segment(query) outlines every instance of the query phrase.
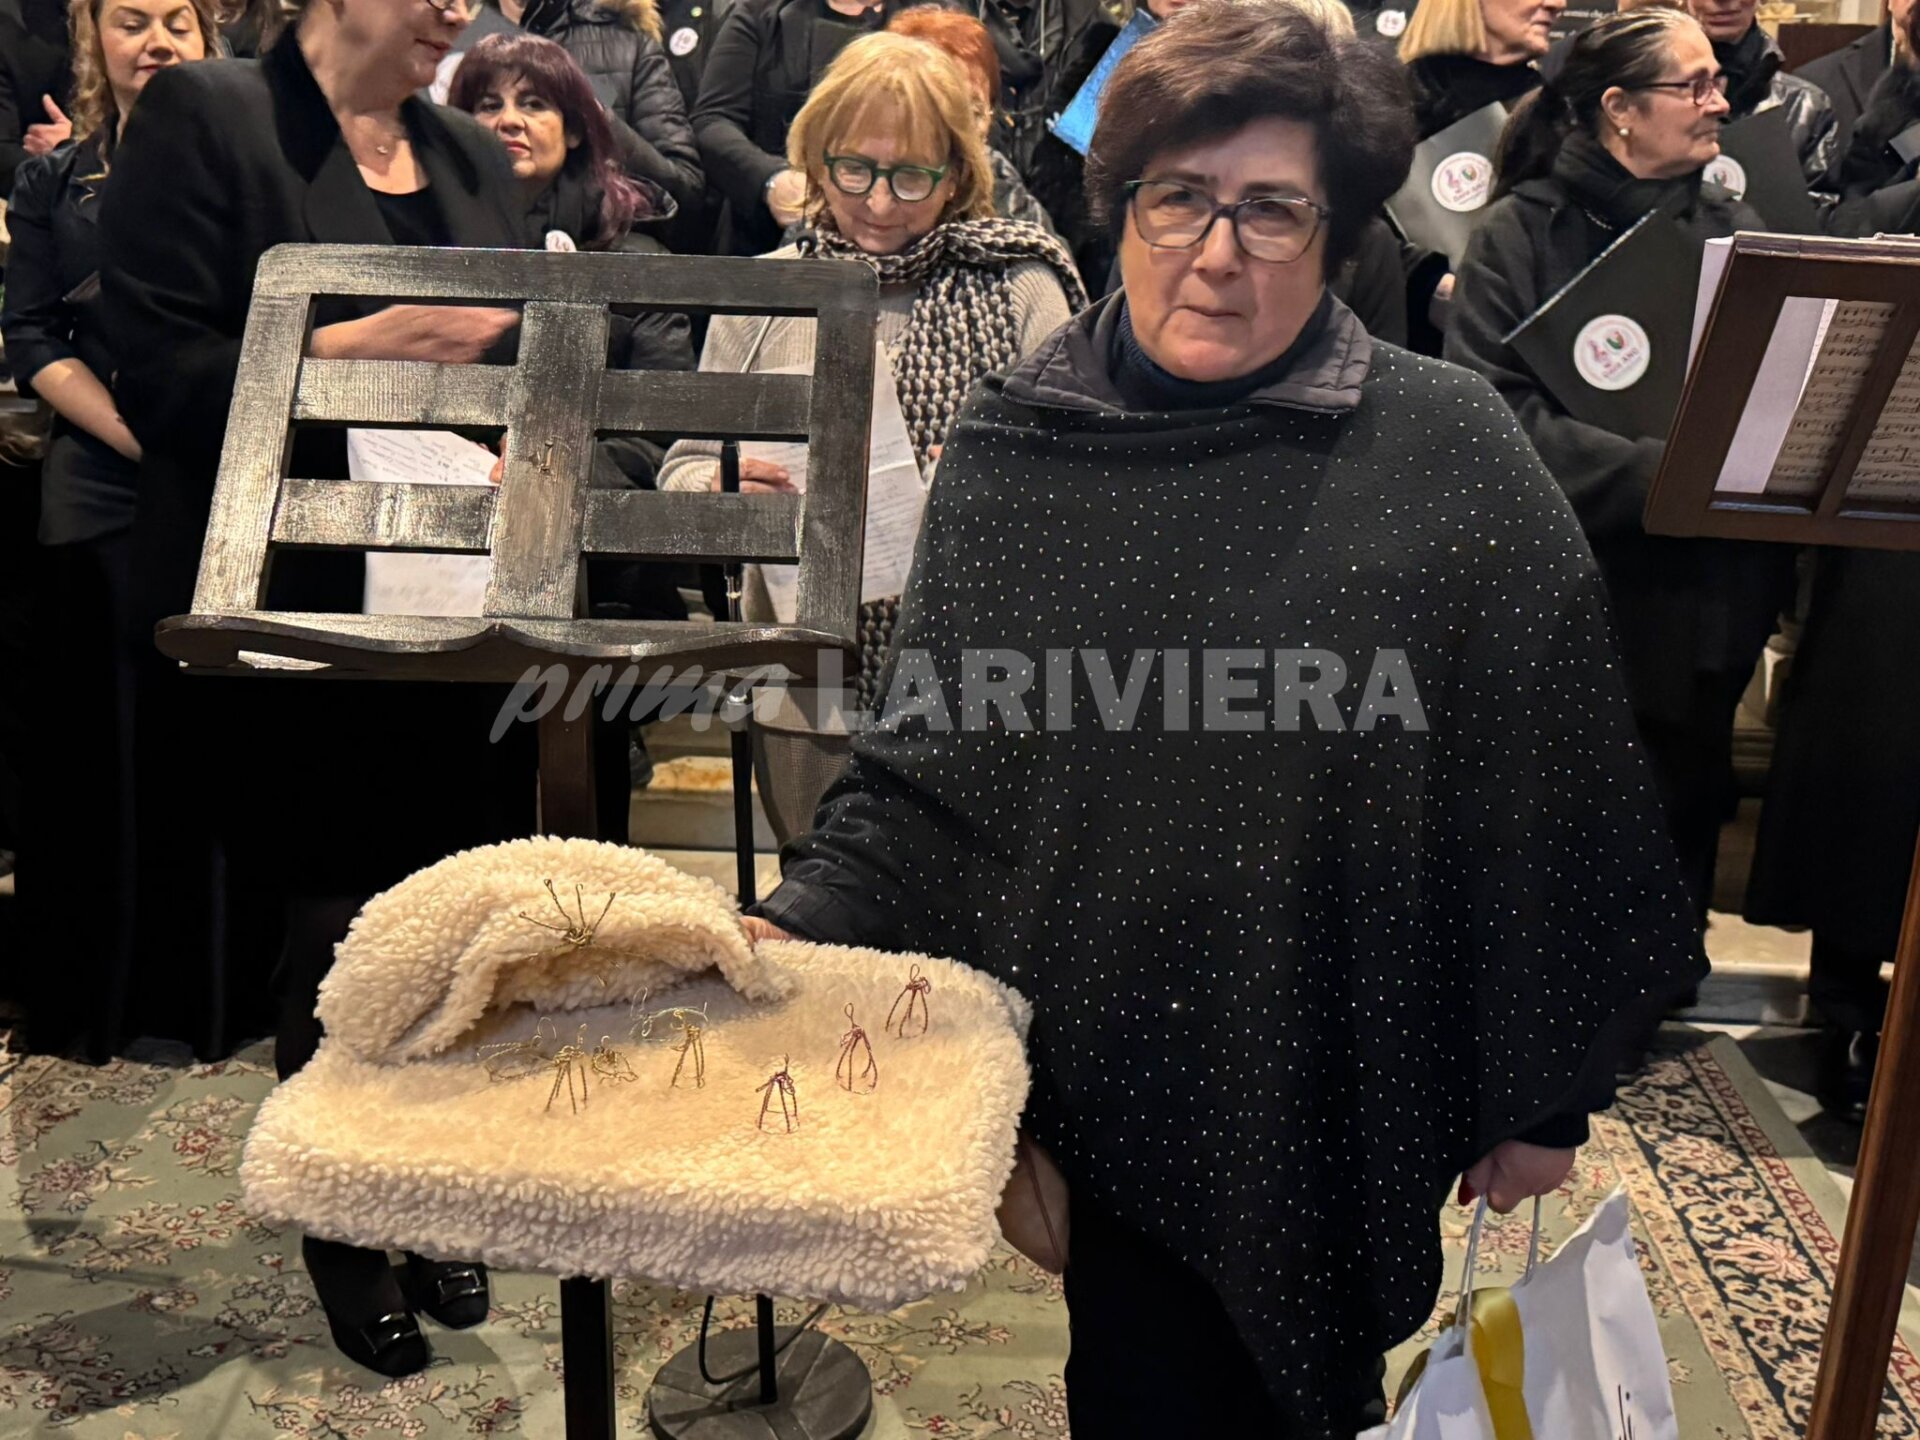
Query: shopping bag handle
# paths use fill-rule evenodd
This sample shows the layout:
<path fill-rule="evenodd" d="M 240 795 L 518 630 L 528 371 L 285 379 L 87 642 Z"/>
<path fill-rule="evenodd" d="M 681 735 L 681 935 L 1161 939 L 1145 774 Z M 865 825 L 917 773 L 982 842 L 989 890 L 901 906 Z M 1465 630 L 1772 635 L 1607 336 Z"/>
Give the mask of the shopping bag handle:
<path fill-rule="evenodd" d="M 1460 1296 L 1454 1319 L 1455 1326 L 1466 1326 L 1471 1320 L 1477 1255 L 1489 1208 L 1487 1199 L 1483 1196 L 1479 1199 L 1470 1229 L 1460 1288 Z M 1543 1197 L 1535 1196 L 1533 1200 L 1532 1220 L 1526 1267 L 1522 1282 L 1533 1274 L 1538 1258 L 1542 1215 Z"/>

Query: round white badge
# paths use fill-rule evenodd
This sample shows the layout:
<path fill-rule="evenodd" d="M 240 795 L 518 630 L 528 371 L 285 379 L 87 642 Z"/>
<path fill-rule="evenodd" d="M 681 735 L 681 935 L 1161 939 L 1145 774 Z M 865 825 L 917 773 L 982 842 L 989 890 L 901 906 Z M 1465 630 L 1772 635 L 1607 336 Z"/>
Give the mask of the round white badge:
<path fill-rule="evenodd" d="M 1471 212 L 1484 207 L 1487 202 L 1494 168 L 1487 158 L 1476 153 L 1463 151 L 1447 156 L 1436 168 L 1431 179 L 1431 191 L 1435 200 L 1445 209 L 1458 213 Z"/>
<path fill-rule="evenodd" d="M 669 40 L 669 47 L 672 54 L 677 57 L 683 57 L 691 53 L 699 44 L 699 33 L 692 27 L 681 27 L 673 32 Z"/>
<path fill-rule="evenodd" d="M 1376 14 L 1375 25 L 1377 33 L 1386 38 L 1392 39 L 1401 36 L 1405 30 L 1408 22 L 1406 13 L 1398 9 L 1385 9 Z"/>
<path fill-rule="evenodd" d="M 1748 178 L 1743 166 L 1735 158 L 1723 153 L 1705 167 L 1704 179 L 1728 191 L 1736 199 L 1742 198 L 1747 190 Z"/>
<path fill-rule="evenodd" d="M 1649 337 L 1641 325 L 1629 317 L 1612 314 L 1597 317 L 1582 328 L 1575 342 L 1573 360 L 1578 374 L 1595 388 L 1607 391 L 1620 391 L 1631 387 L 1645 375 L 1652 357 Z"/>

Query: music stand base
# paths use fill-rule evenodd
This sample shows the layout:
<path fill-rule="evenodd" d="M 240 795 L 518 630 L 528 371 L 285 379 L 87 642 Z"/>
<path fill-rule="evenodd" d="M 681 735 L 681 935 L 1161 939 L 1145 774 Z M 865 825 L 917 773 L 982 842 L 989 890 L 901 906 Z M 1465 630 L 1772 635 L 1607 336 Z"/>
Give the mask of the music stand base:
<path fill-rule="evenodd" d="M 717 1374 L 749 1372 L 726 1386 L 712 1387 L 701 1377 L 697 1344 L 680 1351 L 658 1373 L 647 1398 L 652 1432 L 664 1440 L 852 1440 L 865 1426 L 872 1410 L 872 1379 L 864 1363 L 850 1347 L 809 1328 L 776 1357 L 779 1398 L 771 1404 L 761 1404 L 757 1330 L 745 1328 L 710 1336 L 707 1348 L 708 1368 Z"/>

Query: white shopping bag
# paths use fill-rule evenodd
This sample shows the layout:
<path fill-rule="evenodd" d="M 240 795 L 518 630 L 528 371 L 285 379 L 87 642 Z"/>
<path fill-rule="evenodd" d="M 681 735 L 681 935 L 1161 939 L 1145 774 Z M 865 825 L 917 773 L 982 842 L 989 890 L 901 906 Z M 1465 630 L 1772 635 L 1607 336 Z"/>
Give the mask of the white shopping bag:
<path fill-rule="evenodd" d="M 1630 1206 L 1624 1190 L 1616 1190 L 1579 1231 L 1512 1291 L 1525 1339 L 1525 1398 L 1537 1440 L 1678 1440 L 1667 1362 L 1629 1226 Z"/>
<path fill-rule="evenodd" d="M 1505 1294 L 1505 1322 L 1496 1317 L 1503 1301 L 1497 1292 L 1472 1294 L 1472 1274 L 1486 1211 L 1483 1200 L 1470 1234 L 1460 1310 L 1427 1357 L 1426 1366 L 1387 1426 L 1368 1431 L 1358 1440 L 1678 1440 L 1667 1365 L 1630 1229 L 1628 1197 L 1618 1189 L 1548 1262 L 1529 1265 L 1525 1277 Z M 1500 1382 L 1512 1380 L 1516 1328 L 1523 1357 L 1520 1399 Z M 1538 1242 L 1539 1206 L 1534 1209 L 1534 1244 Z"/>

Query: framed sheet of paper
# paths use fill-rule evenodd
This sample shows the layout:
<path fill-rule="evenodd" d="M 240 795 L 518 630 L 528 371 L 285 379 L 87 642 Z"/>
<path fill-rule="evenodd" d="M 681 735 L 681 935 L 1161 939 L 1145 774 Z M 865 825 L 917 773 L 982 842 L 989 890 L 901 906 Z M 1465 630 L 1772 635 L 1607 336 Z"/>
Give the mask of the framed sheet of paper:
<path fill-rule="evenodd" d="M 1920 241 L 1846 240 L 1744 234 L 1708 245 L 1696 305 L 1696 335 L 1689 377 L 1645 515 L 1649 531 L 1920 550 L 1920 288 Z"/>
<path fill-rule="evenodd" d="M 481 616 L 492 562 L 485 555 L 371 552 L 365 556 L 364 615 Z M 487 486 L 498 457 L 487 448 L 450 432 L 355 428 L 348 431 L 349 477 L 356 482 L 444 485 Z"/>
<path fill-rule="evenodd" d="M 923 516 L 926 492 L 886 356 L 876 353 L 860 598 L 864 602 L 897 596 L 904 590 Z M 742 457 L 754 456 L 784 467 L 796 489 L 805 493 L 809 452 L 803 443 L 749 442 L 741 446 Z M 797 602 L 797 571 L 792 565 L 759 566 L 777 620 L 791 624 Z M 789 369 L 761 373 L 806 373 Z"/>
<path fill-rule="evenodd" d="M 1493 102 L 1422 142 L 1416 147 L 1408 181 L 1385 205 L 1389 220 L 1405 239 L 1424 249 L 1445 255 L 1457 267 L 1490 199 L 1494 173 L 1493 158 L 1509 112 Z"/>

